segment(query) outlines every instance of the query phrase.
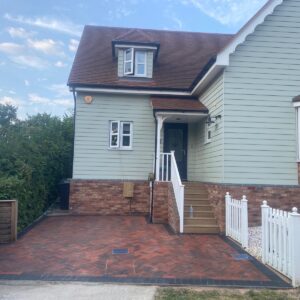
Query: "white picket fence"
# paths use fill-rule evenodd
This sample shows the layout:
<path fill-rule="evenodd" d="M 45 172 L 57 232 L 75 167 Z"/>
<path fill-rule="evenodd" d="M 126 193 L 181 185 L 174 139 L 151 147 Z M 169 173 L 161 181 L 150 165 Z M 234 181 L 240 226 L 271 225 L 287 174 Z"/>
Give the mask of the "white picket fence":
<path fill-rule="evenodd" d="M 293 208 L 292 212 L 288 212 L 272 208 L 267 205 L 267 201 L 263 201 L 263 205 L 261 206 L 262 216 L 262 259 L 263 263 L 267 264 L 286 276 L 291 279 L 294 287 L 300 286 L 300 215 L 297 211 L 297 208 Z"/>
<path fill-rule="evenodd" d="M 237 200 L 232 198 L 230 194 L 227 192 L 225 197 L 226 207 L 226 236 L 228 236 L 236 241 L 241 244 L 243 248 L 248 248 L 248 208 L 246 196 L 243 196 L 242 200 Z"/>

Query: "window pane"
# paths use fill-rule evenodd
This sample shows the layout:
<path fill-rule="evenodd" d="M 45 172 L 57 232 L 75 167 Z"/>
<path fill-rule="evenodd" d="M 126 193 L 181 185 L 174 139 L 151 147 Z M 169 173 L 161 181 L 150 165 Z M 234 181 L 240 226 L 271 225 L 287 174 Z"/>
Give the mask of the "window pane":
<path fill-rule="evenodd" d="M 111 146 L 117 146 L 117 142 L 118 136 L 116 135 L 112 135 L 111 138 Z"/>
<path fill-rule="evenodd" d="M 132 56 L 132 49 L 129 49 L 125 51 L 125 60 L 127 61 L 131 60 Z"/>
<path fill-rule="evenodd" d="M 130 136 L 123 136 L 123 139 L 122 146 L 130 146 Z"/>
<path fill-rule="evenodd" d="M 130 134 L 130 124 L 128 123 L 124 123 L 123 126 L 123 134 Z"/>
<path fill-rule="evenodd" d="M 145 52 L 137 51 L 136 54 L 136 59 L 137 63 L 143 63 L 144 65 L 145 61 L 145 54 L 146 54 Z"/>
<path fill-rule="evenodd" d="M 143 64 L 138 64 L 137 67 L 137 74 L 144 74 L 145 72 L 145 65 Z"/>
<path fill-rule="evenodd" d="M 125 71 L 124 69 L 125 73 L 131 73 L 132 71 L 131 66 L 131 62 L 126 62 L 125 65 Z"/>
<path fill-rule="evenodd" d="M 112 129 L 112 133 L 118 133 L 118 123 L 114 122 L 112 122 L 111 125 Z"/>
<path fill-rule="evenodd" d="M 211 138 L 211 131 L 209 130 L 207 135 L 207 139 L 210 140 Z"/>

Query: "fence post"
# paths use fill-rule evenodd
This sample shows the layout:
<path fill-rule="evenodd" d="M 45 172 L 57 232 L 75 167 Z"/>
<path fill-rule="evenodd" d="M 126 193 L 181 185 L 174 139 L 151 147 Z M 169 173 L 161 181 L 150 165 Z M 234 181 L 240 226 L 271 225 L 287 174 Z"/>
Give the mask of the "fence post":
<path fill-rule="evenodd" d="M 230 229 L 231 220 L 230 215 L 230 203 L 231 197 L 229 193 L 230 192 L 226 192 L 225 199 L 225 214 L 226 218 L 225 220 L 226 236 L 229 236 L 230 232 L 229 233 Z"/>
<path fill-rule="evenodd" d="M 267 259 L 269 245 L 268 230 L 268 215 L 269 207 L 266 200 L 264 200 L 262 206 L 261 204 L 261 209 L 262 227 L 262 262 L 265 263 L 266 263 Z"/>
<path fill-rule="evenodd" d="M 248 201 L 245 195 L 243 195 L 241 202 L 241 235 L 242 240 L 241 243 L 243 248 L 248 248 L 248 204 L 247 206 Z"/>
<path fill-rule="evenodd" d="M 292 213 L 290 213 L 290 224 L 289 222 L 290 228 L 289 228 L 291 235 L 290 234 L 291 255 L 291 259 L 290 263 L 292 274 L 292 283 L 293 287 L 297 287 L 300 286 L 300 232 L 299 234 L 300 227 L 300 213 L 299 215 L 298 210 L 295 206 L 292 210 Z"/>

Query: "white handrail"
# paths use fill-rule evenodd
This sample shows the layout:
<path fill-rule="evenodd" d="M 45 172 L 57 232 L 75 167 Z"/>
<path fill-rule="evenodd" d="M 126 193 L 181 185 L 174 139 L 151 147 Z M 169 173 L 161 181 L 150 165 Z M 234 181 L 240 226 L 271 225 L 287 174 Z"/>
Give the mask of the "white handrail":
<path fill-rule="evenodd" d="M 160 153 L 160 159 L 158 163 L 160 164 L 159 169 L 159 176 L 158 174 L 159 181 L 170 181 L 171 179 L 170 169 L 171 167 L 171 153 Z"/>
<path fill-rule="evenodd" d="M 171 151 L 171 180 L 173 188 L 177 206 L 178 211 L 179 215 L 180 225 L 180 233 L 183 233 L 184 225 L 184 185 L 182 185 L 182 184 L 176 161 L 174 153 L 174 151 Z"/>

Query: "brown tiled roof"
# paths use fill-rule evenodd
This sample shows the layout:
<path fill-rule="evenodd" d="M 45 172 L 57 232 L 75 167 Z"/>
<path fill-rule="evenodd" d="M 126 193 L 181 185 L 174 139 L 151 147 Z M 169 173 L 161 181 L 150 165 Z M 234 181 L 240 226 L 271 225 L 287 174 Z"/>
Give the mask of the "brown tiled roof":
<path fill-rule="evenodd" d="M 293 102 L 300 102 L 300 95 L 297 96 L 293 98 Z"/>
<path fill-rule="evenodd" d="M 218 52 L 222 47 L 230 41 L 233 35 L 187 32 L 182 32 L 142 29 L 115 28 L 109 27 L 86 26 L 83 33 L 74 61 L 67 85 L 80 86 L 115 87 L 130 88 L 128 87 L 140 88 L 184 90 L 188 90 L 196 77 L 207 64 Z M 123 40 L 127 38 L 133 41 L 134 37 L 140 42 L 149 42 L 154 41 L 160 44 L 159 54 L 154 64 L 153 75 L 153 79 L 134 79 L 118 78 L 117 69 L 117 59 L 113 58 L 112 51 L 112 42 L 115 40 Z"/>
<path fill-rule="evenodd" d="M 167 111 L 165 110 L 180 111 L 185 111 L 204 112 L 208 112 L 208 110 L 197 98 L 189 97 L 161 97 L 151 96 L 150 99 L 154 110 Z"/>

